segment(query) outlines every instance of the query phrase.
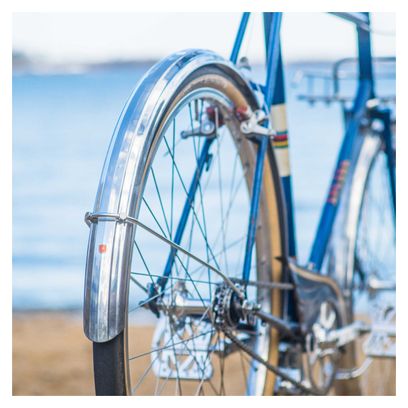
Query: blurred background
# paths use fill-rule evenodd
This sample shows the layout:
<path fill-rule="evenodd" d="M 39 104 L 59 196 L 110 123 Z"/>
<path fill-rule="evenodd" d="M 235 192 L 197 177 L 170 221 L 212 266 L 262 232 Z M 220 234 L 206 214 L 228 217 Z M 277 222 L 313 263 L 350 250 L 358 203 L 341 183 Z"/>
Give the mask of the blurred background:
<path fill-rule="evenodd" d="M 88 229 L 83 221 L 85 212 L 92 209 L 101 170 L 112 132 L 124 104 L 140 78 L 155 62 L 173 52 L 188 48 L 204 48 L 213 50 L 228 58 L 240 19 L 239 13 L 15 13 L 13 19 L 13 308 L 14 314 L 13 337 L 13 393 L 29 395 L 93 394 L 91 346 L 82 334 L 81 315 L 85 259 L 87 246 Z M 289 13 L 284 16 L 282 39 L 286 73 L 289 131 L 299 257 L 301 263 L 306 261 L 343 132 L 341 108 L 336 104 L 316 103 L 311 105 L 297 98 L 311 89 L 308 72 L 317 72 L 323 77 L 330 75 L 333 62 L 342 58 L 356 56 L 354 26 L 329 15 L 308 13 Z M 395 15 L 391 13 L 372 13 L 374 56 L 395 56 Z M 261 15 L 254 14 L 240 54 L 249 57 L 254 78 L 262 81 L 264 54 Z M 385 74 L 378 84 L 380 94 L 395 94 L 395 76 Z M 329 86 L 325 79 L 314 81 L 314 93 L 326 93 Z M 356 84 L 351 80 L 344 84 L 343 92 L 350 96 Z"/>

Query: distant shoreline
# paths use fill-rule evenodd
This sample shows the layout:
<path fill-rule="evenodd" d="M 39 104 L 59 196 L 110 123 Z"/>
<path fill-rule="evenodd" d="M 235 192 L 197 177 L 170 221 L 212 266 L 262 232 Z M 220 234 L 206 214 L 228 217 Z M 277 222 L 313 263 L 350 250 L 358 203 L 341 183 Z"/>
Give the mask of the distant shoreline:
<path fill-rule="evenodd" d="M 143 68 L 147 69 L 156 63 L 156 61 L 145 60 L 147 61 L 111 61 L 99 63 L 82 63 L 54 64 L 34 62 L 16 63 L 13 60 L 13 75 L 65 75 L 69 74 L 73 75 L 100 72 L 108 72 L 114 70 L 121 70 L 138 69 Z"/>
<path fill-rule="evenodd" d="M 53 63 L 39 58 L 31 57 L 17 53 L 13 53 L 13 75 L 47 75 L 82 74 L 100 72 L 108 72 L 114 70 L 121 70 L 138 69 L 142 68 L 147 69 L 159 61 L 155 59 L 137 60 L 111 60 L 96 62 L 81 62 Z M 333 60 L 324 60 L 306 61 L 301 60 L 297 61 L 288 61 L 288 65 L 292 67 L 300 66 L 304 67 L 322 65 L 329 65 L 333 63 Z M 263 62 L 256 61 L 251 64 L 253 67 L 263 65 Z"/>

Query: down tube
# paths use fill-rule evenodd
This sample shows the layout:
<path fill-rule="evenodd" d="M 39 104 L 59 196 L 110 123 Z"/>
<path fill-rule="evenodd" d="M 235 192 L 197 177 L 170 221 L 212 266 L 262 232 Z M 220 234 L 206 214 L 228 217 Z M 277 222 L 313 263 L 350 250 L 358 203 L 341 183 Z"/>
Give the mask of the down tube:
<path fill-rule="evenodd" d="M 322 265 L 327 246 L 334 223 L 341 195 L 343 191 L 344 183 L 350 166 L 350 162 L 355 142 L 359 129 L 360 121 L 364 111 L 366 103 L 370 96 L 372 91 L 371 81 L 366 81 L 362 80 L 360 84 L 353 110 L 352 116 L 349 121 L 347 129 L 342 143 L 335 170 L 327 197 L 319 223 L 309 259 L 309 268 L 319 271 Z"/>
<path fill-rule="evenodd" d="M 341 148 L 335 171 L 328 195 L 319 224 L 309 260 L 309 266 L 317 270 L 321 269 L 328 242 L 330 237 L 345 179 L 349 168 L 353 145 L 355 141 L 360 121 L 366 109 L 366 103 L 369 99 L 374 97 L 374 88 L 371 47 L 371 40 L 370 31 L 357 25 L 358 52 L 359 84 L 357 94 L 354 103 L 348 122 L 348 127 Z M 358 18 L 365 18 L 368 25 L 370 20 L 368 13 L 359 13 Z"/>

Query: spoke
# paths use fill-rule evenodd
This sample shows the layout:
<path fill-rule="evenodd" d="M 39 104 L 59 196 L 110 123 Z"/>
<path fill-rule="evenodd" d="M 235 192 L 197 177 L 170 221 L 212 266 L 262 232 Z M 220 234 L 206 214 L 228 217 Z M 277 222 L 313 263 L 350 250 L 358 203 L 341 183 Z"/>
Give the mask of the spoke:
<path fill-rule="evenodd" d="M 184 343 L 190 341 L 195 338 L 201 337 L 207 334 L 213 333 L 216 329 L 212 329 L 205 332 L 199 334 L 195 336 L 192 336 L 179 342 L 175 343 L 172 345 L 160 347 L 137 355 L 129 358 L 129 361 L 132 361 L 141 357 L 152 354 L 153 353 L 168 349 L 168 348 L 176 346 Z"/>
<path fill-rule="evenodd" d="M 141 376 L 138 381 L 132 389 L 132 395 L 135 395 L 138 389 L 145 378 L 150 371 L 154 363 L 158 358 L 158 356 L 157 356 L 153 359 L 151 359 L 151 361 L 147 368 L 146 368 Z M 160 363 L 161 365 L 161 362 Z"/>
<path fill-rule="evenodd" d="M 195 221 L 194 217 L 192 217 L 190 222 L 191 226 L 190 230 L 188 246 L 188 251 L 191 252 L 192 243 L 193 233 L 195 222 Z M 189 269 L 190 263 L 190 257 L 186 256 L 186 263 L 187 269 Z M 208 260 L 207 261 L 208 263 Z"/>
<path fill-rule="evenodd" d="M 194 280 L 195 283 L 210 284 L 215 286 L 223 282 L 222 281 L 214 282 L 212 282 L 195 279 Z M 191 280 L 186 278 L 173 277 L 173 279 L 179 281 L 184 282 L 188 282 Z M 149 275 L 141 273 L 135 272 L 131 272 L 132 275 L 149 276 Z M 153 274 L 151 274 L 150 276 L 159 278 L 160 277 L 163 275 Z M 190 277 L 192 274 L 194 273 L 190 273 Z"/>
<path fill-rule="evenodd" d="M 160 379 L 162 378 L 158 375 L 159 376 L 156 376 L 155 390 L 154 394 L 156 395 L 159 395 L 158 392 L 160 384 Z M 159 366 L 159 373 L 161 372 L 162 366 L 162 360 L 160 357 Z M 169 373 L 167 377 L 167 381 L 168 380 L 170 373 Z M 158 352 L 157 357 L 161 356 L 160 355 Z M 166 344 L 168 344 L 169 340 Z M 166 324 L 167 326 L 167 321 Z"/>
<path fill-rule="evenodd" d="M 128 314 L 132 313 L 149 303 L 153 300 L 156 299 L 166 293 L 166 291 L 169 291 L 170 289 L 171 288 L 167 288 L 166 290 L 159 293 L 141 302 L 135 307 L 128 312 Z"/>
<path fill-rule="evenodd" d="M 203 392 L 203 385 L 205 380 L 204 377 L 204 373 L 208 363 L 210 360 L 212 355 L 214 354 L 215 348 L 213 348 L 207 355 L 202 372 L 203 372 L 203 376 L 199 384 L 195 395 L 197 396 L 200 395 L 204 395 Z M 209 382 L 215 393 L 217 393 L 216 390 L 216 389 L 212 384 L 210 380 Z M 219 342 L 219 332 L 217 332 L 216 344 L 217 343 Z"/>
<path fill-rule="evenodd" d="M 234 160 L 233 170 L 233 174 L 229 191 L 229 199 L 227 209 L 225 215 L 226 222 L 225 223 L 225 233 L 226 235 L 228 230 L 229 224 L 229 219 L 230 221 L 229 215 L 236 197 L 237 192 L 238 193 L 240 186 L 241 188 L 242 183 L 245 179 L 245 174 L 242 174 L 242 176 L 239 181 L 236 187 L 234 188 L 235 179 L 237 166 L 239 155 L 238 156 L 239 147 Z"/>
<path fill-rule="evenodd" d="M 239 156 L 238 151 L 239 153 L 239 149 L 238 149 L 235 156 L 234 160 L 233 169 L 233 173 L 229 190 L 229 203 L 231 203 L 231 199 L 234 189 L 233 189 L 235 182 L 236 172 Z"/>
<path fill-rule="evenodd" d="M 176 353 L 174 341 L 174 329 L 170 321 L 169 323 L 171 335 L 172 347 L 173 348 L 174 362 L 176 369 L 177 376 L 176 385 L 176 390 L 178 390 L 178 395 L 182 395 L 179 370 L 178 366 Z"/>
<path fill-rule="evenodd" d="M 225 392 L 224 376 L 225 366 L 225 348 L 223 348 L 222 352 L 219 350 L 220 351 L 219 356 L 220 354 L 223 356 L 219 357 L 220 371 L 220 378 L 221 376 L 220 383 L 220 388 L 219 395 L 223 395 L 227 394 Z M 225 337 L 224 340 L 225 342 Z"/>
<path fill-rule="evenodd" d="M 164 381 L 162 385 L 162 386 L 159 391 L 157 391 L 155 395 L 160 396 L 164 389 L 164 388 L 167 384 L 169 380 L 170 376 L 170 373 Z"/>
<path fill-rule="evenodd" d="M 203 193 L 207 193 L 206 192 L 210 183 L 211 182 L 213 173 L 216 166 L 210 166 L 209 173 L 206 181 L 203 187 Z M 223 139 L 225 132 L 225 128 L 223 128 L 219 130 L 219 136 L 217 136 L 221 139 Z M 212 161 L 213 162 L 215 161 L 213 160 L 218 160 L 218 153 L 219 155 L 218 149 L 213 156 Z"/>
<path fill-rule="evenodd" d="M 239 253 L 241 254 L 240 256 L 240 260 L 237 264 L 237 267 L 235 271 L 235 275 L 238 276 L 241 272 L 240 267 L 241 269 L 241 265 L 243 265 L 245 254 L 244 248 L 246 243 L 246 240 L 242 240 L 240 247 Z M 247 234 L 246 232 L 245 237 L 247 240 Z"/>
<path fill-rule="evenodd" d="M 243 353 L 241 349 L 239 349 L 240 358 L 241 366 L 242 371 L 244 379 L 244 383 L 246 384 L 247 378 L 247 371 L 245 365 L 244 357 Z"/>
<path fill-rule="evenodd" d="M 132 276 L 130 276 L 130 280 L 134 283 L 141 289 L 146 293 L 148 293 L 148 290 L 140 283 Z"/>
<path fill-rule="evenodd" d="M 151 172 L 153 179 L 155 187 L 157 194 L 159 200 L 160 206 L 162 213 L 166 226 L 169 235 L 171 238 L 171 232 L 170 227 L 168 223 L 164 208 L 160 192 L 158 187 L 157 182 L 154 171 L 153 166 L 151 168 Z"/>
<path fill-rule="evenodd" d="M 148 204 L 145 198 L 143 197 L 142 199 L 148 210 L 155 222 L 164 236 L 167 237 L 167 235 L 165 231 L 163 229 L 161 225 L 157 219 L 157 218 L 154 214 L 154 213 L 151 208 Z"/>
<path fill-rule="evenodd" d="M 152 277 L 153 276 L 150 271 L 143 255 L 136 241 L 134 241 L 134 244 L 136 248 L 144 266 L 152 283 L 154 284 L 154 281 Z M 146 291 L 147 293 L 147 290 Z"/>
<path fill-rule="evenodd" d="M 174 212 L 174 165 L 172 165 L 171 174 L 171 195 L 170 210 L 171 214 L 170 223 L 170 237 L 173 237 L 173 232 Z M 176 127 L 175 118 L 173 121 L 172 143 L 172 156 L 174 159 L 175 155 L 175 141 Z"/>

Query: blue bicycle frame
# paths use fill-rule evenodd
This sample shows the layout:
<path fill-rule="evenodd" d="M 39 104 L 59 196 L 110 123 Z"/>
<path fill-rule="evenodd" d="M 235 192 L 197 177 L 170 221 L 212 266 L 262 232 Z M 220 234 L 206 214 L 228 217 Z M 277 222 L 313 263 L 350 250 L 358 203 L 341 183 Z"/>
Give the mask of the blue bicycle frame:
<path fill-rule="evenodd" d="M 357 33 L 359 78 L 357 90 L 351 110 L 346 112 L 346 131 L 342 141 L 329 191 L 322 212 L 309 258 L 308 268 L 319 273 L 333 227 L 341 195 L 359 130 L 361 120 L 367 113 L 367 102 L 375 97 L 371 48 L 369 13 L 330 13 L 336 16 L 355 24 Z M 277 132 L 272 142 L 278 165 L 286 208 L 286 221 L 288 237 L 288 256 L 296 259 L 296 240 L 289 154 L 288 131 L 286 122 L 284 76 L 280 39 L 282 13 L 263 13 L 266 54 L 266 85 L 252 84 L 255 89 L 261 89 L 264 95 L 265 106 L 270 110 L 273 129 Z M 256 138 L 258 145 L 257 160 L 254 173 L 246 247 L 242 276 L 244 282 L 249 280 L 249 276 L 255 237 L 265 157 L 270 139 L 264 136 Z M 369 115 L 382 121 L 384 125 L 383 136 L 387 152 L 390 182 L 395 210 L 395 165 L 392 150 L 390 124 L 390 111 L 375 109 Z M 207 157 L 211 140 L 204 147 L 197 164 L 195 176 L 188 193 L 187 201 L 178 226 L 174 243 L 180 243 L 197 187 L 199 178 Z M 237 63 L 240 50 L 251 13 L 243 13 L 231 54 L 230 59 L 233 63 Z M 175 257 L 175 251 L 171 250 L 164 274 L 157 284 L 163 289 L 170 274 Z"/>

